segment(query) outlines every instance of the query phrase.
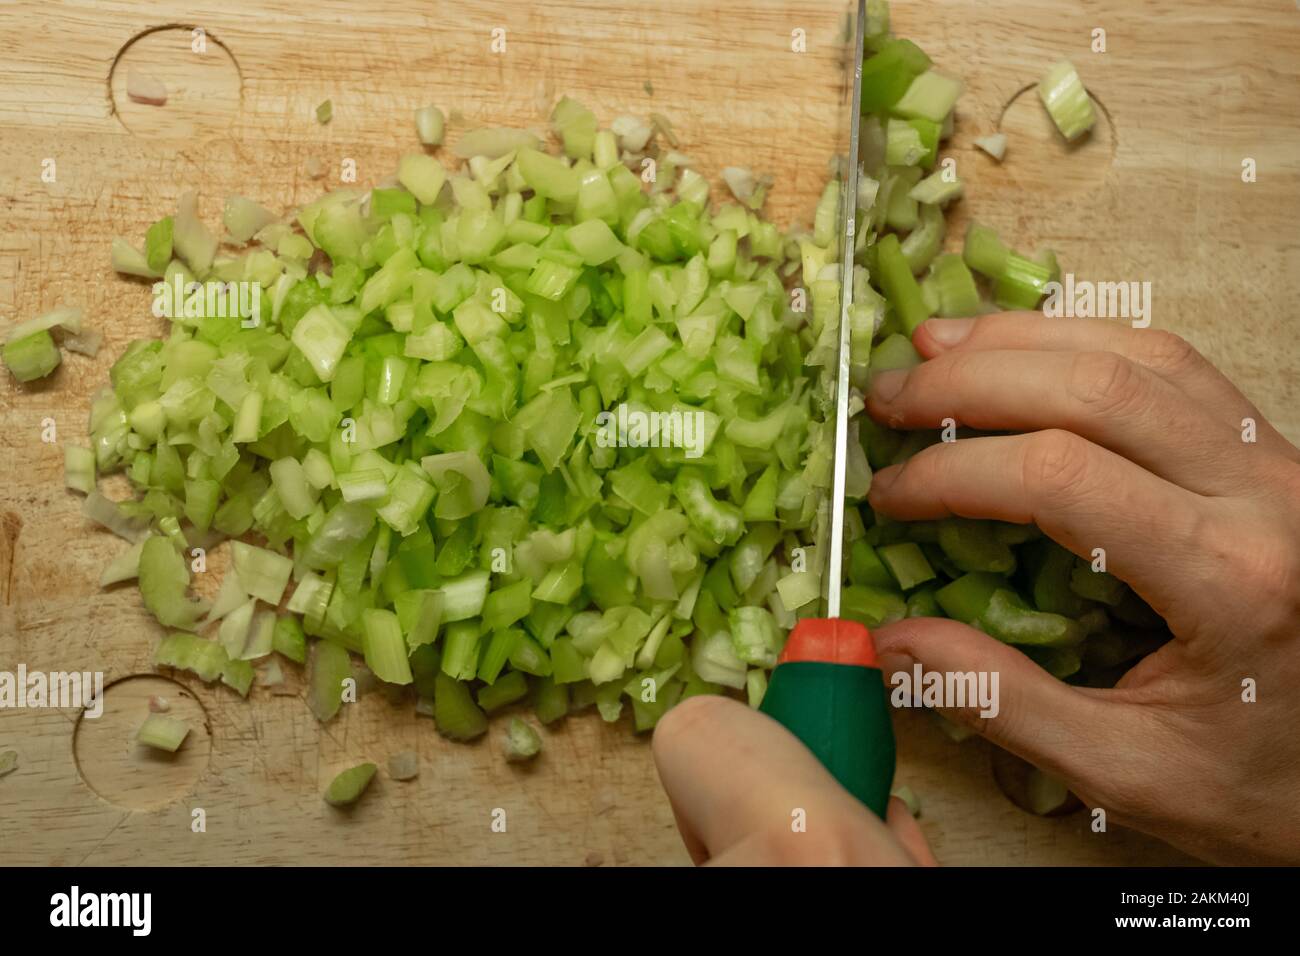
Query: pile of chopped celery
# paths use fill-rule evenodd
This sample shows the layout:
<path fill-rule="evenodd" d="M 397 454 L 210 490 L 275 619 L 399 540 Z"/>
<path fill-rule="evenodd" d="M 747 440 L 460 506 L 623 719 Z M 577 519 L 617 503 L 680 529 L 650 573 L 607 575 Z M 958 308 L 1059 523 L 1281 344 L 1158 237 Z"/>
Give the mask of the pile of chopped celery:
<path fill-rule="evenodd" d="M 113 257 L 118 270 L 187 290 L 166 339 L 134 341 L 111 367 L 112 386 L 92 402 L 92 448 L 68 453 L 68 485 L 87 494 L 85 512 L 132 543 L 103 573 L 104 585 L 137 577 L 145 605 L 168 630 L 155 659 L 246 694 L 273 653 L 308 668 L 308 704 L 322 722 L 335 718 L 360 660 L 380 682 L 408 686 L 447 737 L 470 740 L 487 730 L 487 715 L 527 699 L 545 724 L 592 704 L 611 722 L 630 704 L 636 730 L 647 730 L 680 698 L 735 689 L 757 704 L 794 615 L 816 611 L 820 573 L 813 542 L 831 469 L 820 366 L 830 362 L 838 302 L 835 183 L 826 186 L 812 233 L 796 243 L 756 213 L 766 187 L 733 169 L 742 201 L 711 201 L 709 181 L 656 136 L 664 124 L 621 120 L 607 131 L 585 107 L 565 97 L 551 116 L 560 155 L 523 130 L 471 130 L 455 146 L 468 161 L 454 169 L 426 151 L 406 155 L 388 186 L 331 191 L 284 221 L 241 196 L 226 200 L 224 238 L 202 223 L 192 194 L 148 232 L 143 251 L 119 240 Z M 210 604 L 190 594 L 195 550 L 231 540 L 232 566 Z M 603 411 L 624 422 L 654 412 L 684 424 L 670 447 L 632 426 L 620 447 L 601 428 Z M 192 291 L 227 282 L 259 282 L 261 301 L 232 316 Z M 138 495 L 116 504 L 97 492 L 97 475 L 122 470 Z M 812 308 L 797 309 L 792 285 L 812 290 Z"/>
<path fill-rule="evenodd" d="M 907 368 L 921 361 L 910 340 L 915 329 L 929 317 L 967 317 L 1001 309 L 1035 309 L 1059 269 L 1050 250 L 1030 259 L 1007 248 L 992 230 L 972 223 L 960 252 L 945 253 L 945 206 L 962 195 L 963 183 L 938 155 L 953 125 L 960 84 L 944 75 L 914 43 L 890 36 L 887 4 L 871 0 L 867 25 L 862 85 L 863 125 L 861 159 L 864 177 L 859 190 L 860 228 L 855 253 L 855 328 L 874 331 L 854 341 L 854 383 L 865 389 L 872 369 Z M 1111 684 L 1131 662 L 1169 638 L 1162 621 L 1128 586 L 1043 537 L 1036 528 L 956 518 L 931 522 L 899 523 L 863 505 L 849 521 L 848 585 L 842 598 L 846 614 L 873 626 L 912 616 L 945 616 L 971 624 L 1020 649 L 1056 676 L 1095 685 Z M 894 432 L 862 415 L 856 421 L 858 439 L 872 469 L 899 463 L 940 438 L 939 432 Z M 1065 72 L 1081 90 L 1074 69 L 1057 65 L 1044 84 L 1060 86 Z M 1086 116 L 1062 132 L 1076 135 L 1088 124 Z"/>
<path fill-rule="evenodd" d="M 148 231 L 143 250 L 115 242 L 117 270 L 175 285 L 258 282 L 259 305 L 220 315 L 200 296 L 177 311 L 166 339 L 132 342 L 91 409 L 92 448 L 68 451 L 68 486 L 87 494 L 85 513 L 132 543 L 101 575 L 105 585 L 138 577 L 145 605 L 168 630 L 154 660 L 247 693 L 276 655 L 308 669 L 308 704 L 321 722 L 335 718 L 362 663 L 381 682 L 406 687 L 446 737 L 471 740 L 487 731 L 489 715 L 526 701 L 544 725 L 593 704 L 611 722 L 629 705 L 636 730 L 650 729 L 673 703 L 694 694 L 742 691 L 755 707 L 795 616 L 817 613 L 821 564 L 815 548 L 831 469 L 825 368 L 835 360 L 839 295 L 836 183 L 827 184 L 808 233 L 789 238 L 757 214 L 768 185 L 741 168 L 723 171 L 735 200 L 713 196 L 662 120 L 618 119 L 606 130 L 586 108 L 565 97 L 550 117 L 558 154 L 531 132 L 490 128 L 461 134 L 447 163 L 426 151 L 408 154 L 385 186 L 334 190 L 283 220 L 241 196 L 227 200 L 222 238 L 200 220 L 193 195 Z M 1026 258 L 974 225 L 961 253 L 945 253 L 945 208 L 964 187 L 938 159 L 961 88 L 910 42 L 889 37 L 887 5 L 871 2 L 863 80 L 863 175 L 854 274 L 853 384 L 864 390 L 871 371 L 919 362 L 909 336 L 925 318 L 1034 307 L 1058 270 L 1052 253 Z M 1030 528 L 963 520 L 898 524 L 861 505 L 849 509 L 845 614 L 874 627 L 910 615 L 950 615 L 1017 646 L 1058 676 L 1100 683 L 1165 637 L 1160 620 L 1121 582 L 1092 570 Z M 855 502 L 865 497 L 872 469 L 902 461 L 939 436 L 889 432 L 862 415 L 852 424 L 847 490 Z M 699 446 L 669 447 L 633 429 L 628 448 L 603 441 L 602 414 L 691 416 Z M 196 552 L 230 539 L 233 562 L 212 603 L 190 595 Z M 56 361 L 45 326 L 24 330 L 14 360 L 32 377 Z M 116 504 L 96 491 L 99 474 L 124 471 L 138 495 Z M 442 112 L 428 106 L 415 114 L 422 143 L 442 141 Z M 507 741 L 515 758 L 536 751 L 522 722 Z"/>

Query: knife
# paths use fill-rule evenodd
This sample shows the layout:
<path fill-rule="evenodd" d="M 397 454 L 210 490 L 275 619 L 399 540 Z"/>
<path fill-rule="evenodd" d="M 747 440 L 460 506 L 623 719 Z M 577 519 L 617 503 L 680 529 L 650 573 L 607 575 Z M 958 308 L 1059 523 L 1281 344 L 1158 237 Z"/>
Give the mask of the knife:
<path fill-rule="evenodd" d="M 880 817 L 885 815 L 894 773 L 895 748 L 886 686 L 867 627 L 840 617 L 843 570 L 846 455 L 848 438 L 851 322 L 849 316 L 853 300 L 853 253 L 856 235 L 861 81 L 866 0 L 858 0 L 855 27 L 856 42 L 850 76 L 851 118 L 849 150 L 840 201 L 841 277 L 838 344 L 834 396 L 835 421 L 833 469 L 823 579 L 824 617 L 799 619 L 783 648 L 759 709 L 794 733 L 846 789 Z"/>

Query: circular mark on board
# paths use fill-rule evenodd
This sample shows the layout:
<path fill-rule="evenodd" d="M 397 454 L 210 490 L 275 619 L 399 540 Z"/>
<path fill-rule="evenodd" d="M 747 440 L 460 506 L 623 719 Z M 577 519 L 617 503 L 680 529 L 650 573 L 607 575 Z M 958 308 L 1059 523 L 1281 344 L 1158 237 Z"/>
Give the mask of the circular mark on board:
<path fill-rule="evenodd" d="M 1104 183 L 1113 164 L 1116 150 L 1116 135 L 1110 114 L 1103 104 L 1092 96 L 1097 120 L 1090 132 L 1068 143 L 1060 133 L 1037 94 L 1037 84 L 1030 84 L 1016 92 L 1004 107 L 996 130 L 1007 135 L 1007 155 L 999 170 L 1013 179 L 1018 188 L 1036 195 L 1056 195 L 1094 191 Z"/>
<path fill-rule="evenodd" d="M 209 766 L 212 744 L 209 718 L 202 704 L 182 683 L 157 675 L 136 675 L 113 682 L 104 688 L 102 716 L 93 719 L 83 710 L 75 723 L 73 742 L 75 764 L 81 778 L 101 799 L 125 809 L 150 810 L 169 805 L 188 794 Z M 136 733 L 150 713 L 150 698 L 163 697 L 170 706 L 165 715 L 186 721 L 190 733 L 174 755 L 137 743 Z"/>
<path fill-rule="evenodd" d="M 231 50 L 209 33 L 204 33 L 200 42 L 194 25 L 172 24 L 148 29 L 129 39 L 115 55 L 107 80 L 112 111 L 127 130 L 143 137 L 165 139 L 204 139 L 227 132 L 242 108 L 242 74 Z M 128 95 L 128 79 L 133 71 L 164 84 L 167 97 L 163 106 L 137 102 Z M 201 44 L 203 52 L 195 51 Z"/>

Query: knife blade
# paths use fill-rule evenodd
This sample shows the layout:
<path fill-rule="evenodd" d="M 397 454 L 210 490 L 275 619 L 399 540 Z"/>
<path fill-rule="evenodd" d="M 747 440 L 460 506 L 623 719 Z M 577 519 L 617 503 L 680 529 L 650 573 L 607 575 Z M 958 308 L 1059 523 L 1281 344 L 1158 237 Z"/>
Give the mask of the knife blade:
<path fill-rule="evenodd" d="M 849 429 L 849 395 L 854 254 L 857 223 L 861 84 L 866 0 L 858 0 L 849 80 L 850 116 L 849 149 L 840 201 L 841 274 L 838 343 L 834 373 L 834 441 L 829 524 L 822 587 L 825 617 L 800 619 L 789 636 L 772 673 L 759 710 L 776 719 L 799 738 L 846 789 L 880 817 L 885 815 L 894 773 L 895 751 L 888 695 L 869 631 L 861 623 L 841 618 L 847 448 Z"/>

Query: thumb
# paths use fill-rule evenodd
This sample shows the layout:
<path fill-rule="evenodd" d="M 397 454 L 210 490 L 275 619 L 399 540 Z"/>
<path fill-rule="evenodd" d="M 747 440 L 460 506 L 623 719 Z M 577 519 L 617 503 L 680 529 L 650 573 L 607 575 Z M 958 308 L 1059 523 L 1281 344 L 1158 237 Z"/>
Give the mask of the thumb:
<path fill-rule="evenodd" d="M 670 709 L 656 727 L 653 740 L 654 759 L 688 850 L 697 863 L 744 865 L 802 865 L 835 862 L 863 865 L 908 865 L 914 861 L 886 825 L 851 796 L 791 733 L 773 719 L 731 699 L 705 695 L 690 698 Z"/>
<path fill-rule="evenodd" d="M 882 669 L 889 687 L 903 686 L 901 674 L 912 680 L 919 662 L 924 674 L 988 673 L 987 685 L 995 701 L 982 717 L 980 704 L 959 708 L 941 708 L 941 712 L 1041 768 L 1064 779 L 1076 792 L 1100 795 L 1106 788 L 1106 781 L 1125 776 L 1125 753 L 1139 755 L 1123 746 L 1148 721 L 1139 708 L 1104 691 L 1074 687 L 1056 679 L 1021 652 L 965 624 L 946 619 L 911 618 L 873 631 Z"/>

